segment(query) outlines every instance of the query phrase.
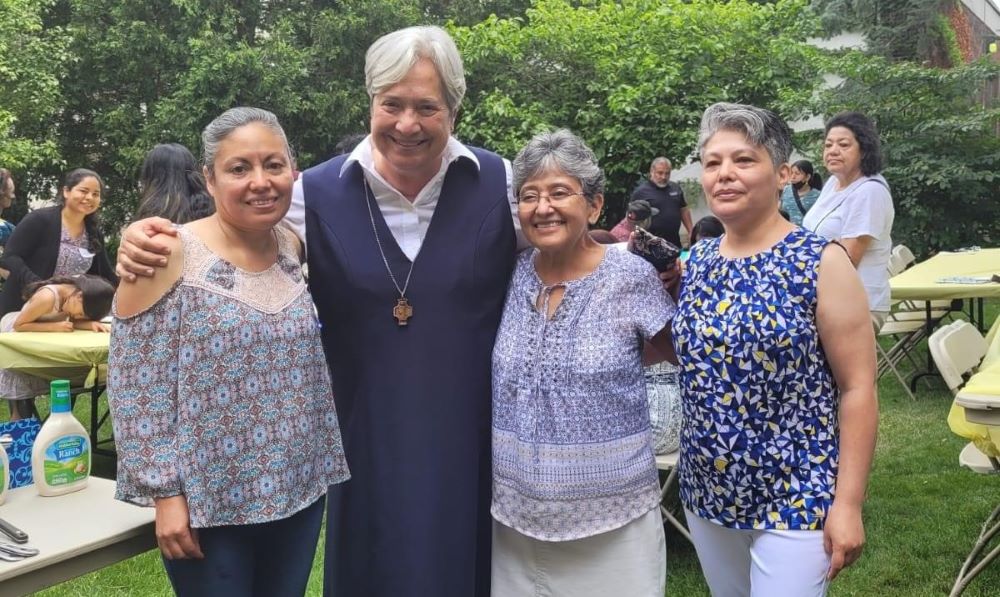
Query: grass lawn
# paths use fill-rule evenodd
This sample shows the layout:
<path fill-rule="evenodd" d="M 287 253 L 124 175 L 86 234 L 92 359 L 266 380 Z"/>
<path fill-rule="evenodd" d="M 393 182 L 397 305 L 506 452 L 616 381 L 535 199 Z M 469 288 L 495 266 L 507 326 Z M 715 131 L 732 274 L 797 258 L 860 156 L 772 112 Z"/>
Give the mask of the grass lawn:
<path fill-rule="evenodd" d="M 830 596 L 922 597 L 946 595 L 985 518 L 1000 501 L 1000 475 L 983 476 L 958 466 L 958 454 L 966 441 L 952 434 L 945 423 L 952 398 L 939 379 L 920 383 L 917 402 L 910 401 L 889 374 L 880 382 L 880 432 L 865 512 L 868 543 L 860 562 L 845 572 L 831 585 Z M 47 597 L 80 596 L 151 596 L 172 594 L 157 552 L 151 552 L 38 593 Z M 667 594 L 691 597 L 708 595 L 693 548 L 667 526 L 668 568 Z M 980 575 L 964 593 L 969 597 L 1000 596 L 1000 560 Z M 322 534 L 307 594 L 321 595 L 323 538 Z M 94 468 L 98 475 L 113 477 L 112 463 L 97 456 Z M 987 304 L 987 321 L 993 321 L 1000 311 L 1000 303 Z M 77 405 L 77 416 L 86 423 L 87 404 Z"/>

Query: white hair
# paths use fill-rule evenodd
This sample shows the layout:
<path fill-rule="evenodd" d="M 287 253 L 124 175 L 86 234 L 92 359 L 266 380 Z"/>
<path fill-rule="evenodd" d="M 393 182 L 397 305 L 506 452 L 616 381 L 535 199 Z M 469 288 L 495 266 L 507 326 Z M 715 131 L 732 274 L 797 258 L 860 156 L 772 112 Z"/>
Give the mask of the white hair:
<path fill-rule="evenodd" d="M 450 115 L 455 115 L 466 91 L 464 68 L 457 48 L 452 38 L 444 29 L 434 26 L 416 26 L 395 31 L 380 37 L 367 50 L 365 62 L 365 81 L 367 92 L 371 98 L 400 82 L 420 59 L 429 59 L 434 65 L 442 81 L 442 90 Z"/>

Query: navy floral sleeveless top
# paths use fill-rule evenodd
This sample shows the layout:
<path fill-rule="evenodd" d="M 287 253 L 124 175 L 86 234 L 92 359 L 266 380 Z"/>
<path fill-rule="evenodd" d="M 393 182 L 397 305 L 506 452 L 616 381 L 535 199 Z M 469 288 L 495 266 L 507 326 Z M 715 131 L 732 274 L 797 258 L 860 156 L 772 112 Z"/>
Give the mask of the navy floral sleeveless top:
<path fill-rule="evenodd" d="M 720 239 L 707 239 L 696 244 L 688 261 L 673 331 L 681 369 L 681 383 L 685 423 L 681 440 L 680 482 L 683 505 L 698 516 L 726 527 L 743 529 L 820 530 L 833 500 L 837 472 L 839 392 L 821 346 L 816 324 L 817 282 L 821 252 L 829 241 L 802 229 L 796 229 L 769 250 L 746 258 L 727 259 L 719 254 Z"/>

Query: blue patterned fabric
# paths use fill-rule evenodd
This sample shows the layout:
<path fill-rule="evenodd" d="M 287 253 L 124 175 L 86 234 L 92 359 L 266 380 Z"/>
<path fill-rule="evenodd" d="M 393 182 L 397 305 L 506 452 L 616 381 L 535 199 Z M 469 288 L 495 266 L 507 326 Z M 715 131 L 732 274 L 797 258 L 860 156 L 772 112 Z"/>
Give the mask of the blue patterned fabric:
<path fill-rule="evenodd" d="M 663 329 L 676 309 L 652 267 L 639 257 L 615 248 L 608 248 L 600 265 L 590 275 L 566 283 L 563 298 L 551 318 L 545 319 L 548 301 L 540 311 L 535 306 L 539 294 L 548 292 L 534 270 L 534 258 L 539 251 L 526 251 L 519 256 L 493 352 L 493 517 L 498 521 L 538 540 L 559 541 L 578 539 L 619 528 L 656 507 L 660 497 L 652 445 L 645 381 L 641 364 L 642 343 Z"/>
<path fill-rule="evenodd" d="M 349 477 L 318 325 L 312 301 L 299 270 L 289 271 L 296 249 L 284 234 L 279 245 L 282 258 L 264 272 L 244 272 L 210 251 L 191 231 L 179 228 L 184 248 L 184 269 L 180 282 L 148 310 L 129 318 L 116 318 L 111 335 L 108 388 L 118 454 L 117 499 L 147 506 L 156 498 L 183 494 L 187 499 L 191 524 L 195 528 L 262 523 L 286 518 L 312 504 L 327 492 L 327 487 Z"/>
<path fill-rule="evenodd" d="M 798 529 L 820 530 L 833 499 L 837 471 L 839 393 L 821 345 L 816 325 L 816 286 L 821 253 L 828 241 L 806 230 L 795 229 L 770 250 L 747 258 L 728 259 L 719 254 L 720 239 L 707 239 L 696 244 L 686 265 L 678 313 L 672 326 L 680 364 L 685 423 L 681 440 L 680 483 L 683 505 L 701 517 L 730 528 L 791 530 Z"/>
<path fill-rule="evenodd" d="M 0 435 L 9 434 L 14 442 L 6 449 L 9 462 L 9 488 L 13 489 L 28 485 L 33 483 L 31 463 L 31 458 L 33 443 L 40 429 L 40 423 L 38 419 L 33 417 L 0 423 Z"/>

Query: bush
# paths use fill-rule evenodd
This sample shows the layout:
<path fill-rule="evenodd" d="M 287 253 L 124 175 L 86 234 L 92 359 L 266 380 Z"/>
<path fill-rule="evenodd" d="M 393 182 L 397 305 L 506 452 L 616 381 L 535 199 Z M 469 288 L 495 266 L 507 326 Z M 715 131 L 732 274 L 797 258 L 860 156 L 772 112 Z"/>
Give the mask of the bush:
<path fill-rule="evenodd" d="M 982 105 L 980 92 L 986 82 L 1000 75 L 1000 64 L 982 61 L 949 69 L 929 68 L 909 63 L 890 63 L 882 58 L 850 53 L 831 61 L 828 68 L 847 79 L 842 85 L 819 95 L 814 105 L 815 112 L 829 117 L 842 110 L 857 110 L 867 114 L 877 123 L 882 141 L 886 165 L 884 174 L 891 187 L 896 210 L 893 241 L 908 244 L 920 257 L 938 251 L 972 245 L 993 246 L 1000 244 L 1000 136 L 1000 108 Z"/>

